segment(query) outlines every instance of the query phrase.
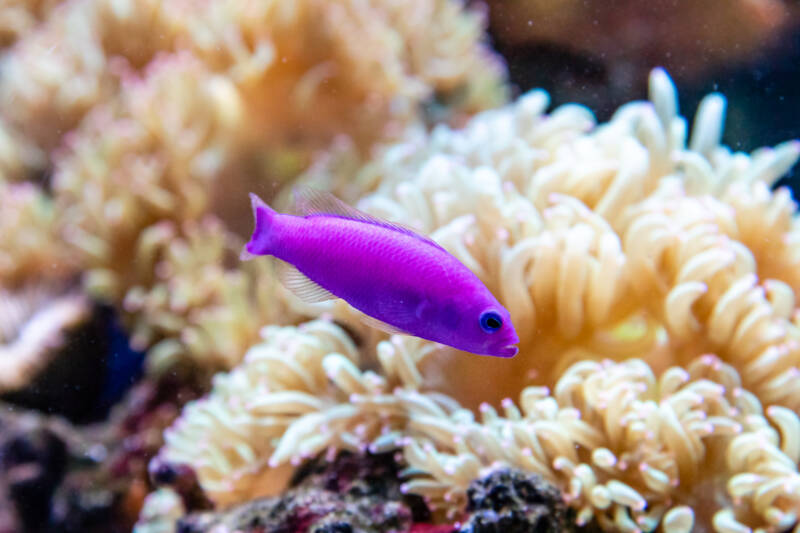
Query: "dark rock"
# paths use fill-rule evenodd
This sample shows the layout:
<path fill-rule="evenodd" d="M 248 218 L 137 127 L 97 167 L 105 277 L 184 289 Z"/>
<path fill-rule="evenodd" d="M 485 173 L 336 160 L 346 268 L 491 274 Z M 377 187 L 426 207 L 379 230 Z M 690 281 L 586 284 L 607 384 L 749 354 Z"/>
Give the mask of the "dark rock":
<path fill-rule="evenodd" d="M 572 514 L 568 512 L 559 490 L 537 476 L 506 468 L 497 470 L 472 483 L 468 491 L 469 503 L 460 526 L 427 524 L 431 515 L 422 499 L 401 494 L 398 465 L 393 454 L 365 455 L 341 453 L 332 463 L 319 458 L 301 467 L 294 476 L 291 488 L 279 497 L 255 500 L 221 512 L 205 512 L 190 514 L 179 521 L 178 533 L 235 532 L 240 533 L 390 533 L 560 533 L 574 530 Z"/>
<path fill-rule="evenodd" d="M 502 468 L 493 471 L 488 475 L 473 482 L 468 490 L 469 501 L 467 510 L 470 514 L 469 518 L 459 531 L 463 533 L 559 533 L 571 530 L 571 521 L 559 490 L 538 476 L 507 468 Z"/>
<path fill-rule="evenodd" d="M 137 384 L 102 424 L 74 426 L 59 417 L 47 416 L 15 406 L 0 403 L 0 533 L 120 533 L 129 532 L 137 518 L 145 496 L 152 488 L 147 466 L 163 443 L 163 431 L 175 418 L 186 401 L 197 397 L 204 391 L 185 374 L 175 372 L 155 381 L 146 380 Z M 173 481 L 180 480 L 187 486 L 196 486 L 196 479 L 181 471 L 173 473 Z M 197 501 L 206 501 L 198 487 Z"/>
<path fill-rule="evenodd" d="M 67 457 L 66 446 L 63 440 L 48 428 L 38 427 L 34 419 L 28 418 L 19 424 L 11 424 L 5 419 L 0 424 L 0 430 L 5 438 L 0 439 L 0 476 L 4 481 L 4 493 L 15 509 L 14 518 L 21 530 L 36 531 L 40 530 L 48 523 L 52 498 L 65 473 Z"/>
<path fill-rule="evenodd" d="M 413 523 L 412 511 L 407 498 L 400 491 L 399 472 L 393 454 L 361 455 L 341 453 L 335 461 L 329 462 L 320 459 L 311 462 L 299 470 L 293 480 L 293 487 L 279 497 L 255 500 L 221 513 L 195 513 L 181 519 L 178 528 L 179 533 L 197 533 L 209 531 L 214 528 L 245 533 L 370 533 L 407 532 Z"/>
<path fill-rule="evenodd" d="M 184 508 L 190 511 L 210 510 L 213 506 L 206 496 L 200 485 L 194 470 L 190 466 L 183 464 L 173 464 L 163 461 L 158 455 L 149 462 L 150 479 L 155 486 L 168 486 L 178 494 L 183 502 Z"/>
<path fill-rule="evenodd" d="M 119 501 L 117 493 L 109 487 L 98 486 L 94 487 L 81 484 L 70 480 L 59 492 L 58 496 L 54 502 L 51 522 L 48 531 L 57 531 L 63 533 L 90 533 L 123 532 L 125 527 L 124 521 L 119 519 L 117 506 Z"/>

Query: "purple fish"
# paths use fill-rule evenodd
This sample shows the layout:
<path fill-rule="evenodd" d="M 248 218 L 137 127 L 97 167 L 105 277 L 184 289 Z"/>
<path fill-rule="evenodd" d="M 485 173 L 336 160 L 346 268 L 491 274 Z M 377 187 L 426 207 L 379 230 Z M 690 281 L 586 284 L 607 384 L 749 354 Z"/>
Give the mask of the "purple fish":
<path fill-rule="evenodd" d="M 519 352 L 515 346 L 519 341 L 508 312 L 473 273 L 437 243 L 402 226 L 379 219 L 349 206 L 327 193 L 308 189 L 294 191 L 297 215 L 278 214 L 254 194 L 250 194 L 255 220 L 255 228 L 251 239 L 242 252 L 242 259 L 249 259 L 257 255 L 270 255 L 280 259 L 279 275 L 284 285 L 307 303 L 341 298 L 366 315 L 364 321 L 387 332 L 413 335 L 477 354 L 511 358 Z"/>

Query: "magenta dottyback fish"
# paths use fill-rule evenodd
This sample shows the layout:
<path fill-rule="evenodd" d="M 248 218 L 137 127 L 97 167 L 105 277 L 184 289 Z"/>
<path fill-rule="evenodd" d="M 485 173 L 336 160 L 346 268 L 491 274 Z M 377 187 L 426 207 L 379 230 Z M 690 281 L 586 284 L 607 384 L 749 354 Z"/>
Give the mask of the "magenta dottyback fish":
<path fill-rule="evenodd" d="M 307 303 L 341 298 L 366 315 L 365 322 L 389 332 L 413 335 L 477 354 L 511 358 L 519 351 L 515 346 L 519 341 L 508 312 L 474 274 L 446 250 L 430 239 L 402 226 L 376 218 L 349 206 L 327 193 L 309 189 L 295 190 L 295 208 L 298 215 L 278 214 L 254 194 L 250 194 L 255 220 L 255 229 L 242 254 L 242 259 L 250 259 L 257 255 L 271 255 L 281 260 L 279 274 L 284 285 Z"/>

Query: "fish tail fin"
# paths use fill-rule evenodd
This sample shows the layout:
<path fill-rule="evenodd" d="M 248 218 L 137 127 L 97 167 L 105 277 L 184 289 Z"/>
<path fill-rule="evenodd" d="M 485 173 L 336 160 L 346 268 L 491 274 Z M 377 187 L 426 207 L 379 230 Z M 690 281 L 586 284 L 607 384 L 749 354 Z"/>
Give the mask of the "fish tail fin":
<path fill-rule="evenodd" d="M 243 249 L 240 255 L 240 259 L 244 260 L 248 260 L 260 255 L 269 255 L 271 248 L 271 236 L 273 223 L 276 212 L 255 194 L 251 192 L 250 196 L 255 224 L 254 230 L 250 240 Z"/>

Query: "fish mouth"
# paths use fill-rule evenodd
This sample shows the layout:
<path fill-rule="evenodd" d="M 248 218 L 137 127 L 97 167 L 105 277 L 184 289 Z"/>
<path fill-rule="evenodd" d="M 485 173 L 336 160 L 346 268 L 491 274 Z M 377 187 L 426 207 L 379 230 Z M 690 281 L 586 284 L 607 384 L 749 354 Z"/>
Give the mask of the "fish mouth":
<path fill-rule="evenodd" d="M 517 347 L 513 345 L 509 345 L 497 350 L 496 355 L 500 357 L 509 358 L 514 357 L 520 351 Z"/>

